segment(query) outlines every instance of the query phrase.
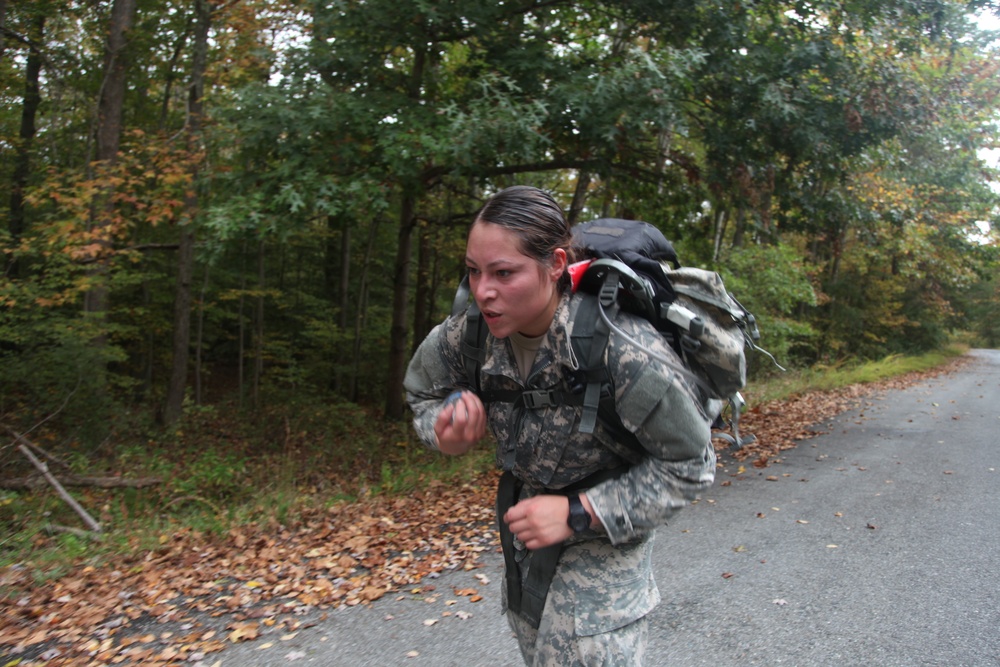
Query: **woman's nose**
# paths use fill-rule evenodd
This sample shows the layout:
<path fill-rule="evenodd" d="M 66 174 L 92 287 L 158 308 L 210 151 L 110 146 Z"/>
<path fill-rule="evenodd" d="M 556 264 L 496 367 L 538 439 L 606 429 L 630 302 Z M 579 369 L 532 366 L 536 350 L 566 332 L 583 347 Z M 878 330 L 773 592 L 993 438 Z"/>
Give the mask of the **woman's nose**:
<path fill-rule="evenodd" d="M 490 280 L 485 277 L 481 276 L 473 282 L 472 287 L 473 296 L 477 303 L 481 303 L 496 296 L 496 291 Z"/>

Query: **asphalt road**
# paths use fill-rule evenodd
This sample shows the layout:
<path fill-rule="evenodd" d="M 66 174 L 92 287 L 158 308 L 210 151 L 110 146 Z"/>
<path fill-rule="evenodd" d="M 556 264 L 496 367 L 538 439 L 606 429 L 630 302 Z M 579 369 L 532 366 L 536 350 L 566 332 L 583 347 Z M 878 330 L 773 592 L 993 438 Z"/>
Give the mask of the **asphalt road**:
<path fill-rule="evenodd" d="M 818 427 L 828 434 L 805 441 L 764 470 L 725 459 L 712 490 L 658 533 L 655 567 L 663 602 L 651 616 L 651 639 L 645 667 L 710 665 L 716 667 L 756 665 L 913 667 L 918 666 L 983 667 L 1000 665 L 1000 437 L 1000 351 L 977 350 L 965 370 L 867 400 L 864 406 Z M 327 667 L 513 667 L 522 664 L 505 619 L 499 613 L 500 557 L 490 553 L 479 570 L 448 573 L 434 582 L 435 591 L 386 597 L 367 608 L 338 608 L 319 624 L 290 638 L 268 637 L 211 655 L 206 662 L 221 666 L 317 665 Z M 474 587 L 483 599 L 476 602 L 454 591 Z"/>

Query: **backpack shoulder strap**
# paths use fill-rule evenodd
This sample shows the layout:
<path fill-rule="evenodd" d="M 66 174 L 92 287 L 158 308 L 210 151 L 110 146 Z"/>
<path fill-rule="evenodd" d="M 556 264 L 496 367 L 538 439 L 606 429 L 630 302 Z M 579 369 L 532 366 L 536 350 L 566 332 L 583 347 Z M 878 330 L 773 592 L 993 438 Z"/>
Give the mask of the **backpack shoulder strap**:
<path fill-rule="evenodd" d="M 573 317 L 574 324 L 571 336 L 571 344 L 580 366 L 574 385 L 584 384 L 580 432 L 591 434 L 599 421 L 617 442 L 625 446 L 638 461 L 645 455 L 645 451 L 634 434 L 625 427 L 616 409 L 613 383 L 604 361 L 604 352 L 608 343 L 610 331 L 599 311 L 602 306 L 597 295 L 583 293 Z"/>
<path fill-rule="evenodd" d="M 480 382 L 480 371 L 485 359 L 486 352 L 485 348 L 487 328 L 484 323 L 479 309 L 476 303 L 471 302 L 466 313 L 466 321 L 461 348 L 468 385 L 474 392 L 479 393 L 481 389 Z"/>
<path fill-rule="evenodd" d="M 603 360 L 604 352 L 608 342 L 610 331 L 599 313 L 600 304 L 596 295 L 584 293 L 580 297 L 576 310 L 573 314 L 573 324 L 570 341 L 578 363 L 578 368 L 574 382 L 577 388 L 583 387 L 583 412 L 579 429 L 583 433 L 593 433 L 597 421 L 602 389 L 610 384 L 610 377 Z"/>

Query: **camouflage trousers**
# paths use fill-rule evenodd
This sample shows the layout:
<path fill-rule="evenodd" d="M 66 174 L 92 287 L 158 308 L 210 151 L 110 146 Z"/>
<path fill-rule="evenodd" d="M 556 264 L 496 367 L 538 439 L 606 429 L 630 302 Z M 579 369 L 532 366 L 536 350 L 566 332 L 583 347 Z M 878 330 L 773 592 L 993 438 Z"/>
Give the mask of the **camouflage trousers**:
<path fill-rule="evenodd" d="M 660 601 L 648 562 L 652 543 L 648 541 L 616 547 L 604 540 L 589 540 L 565 547 L 548 593 L 538 629 L 513 612 L 507 614 L 509 624 L 516 634 L 522 656 L 528 667 L 638 667 L 642 664 L 648 637 L 648 612 Z"/>

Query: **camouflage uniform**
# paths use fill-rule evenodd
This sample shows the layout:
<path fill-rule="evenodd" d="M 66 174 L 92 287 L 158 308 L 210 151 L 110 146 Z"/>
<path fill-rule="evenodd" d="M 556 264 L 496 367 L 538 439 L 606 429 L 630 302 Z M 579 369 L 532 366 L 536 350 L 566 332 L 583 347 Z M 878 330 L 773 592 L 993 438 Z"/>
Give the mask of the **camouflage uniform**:
<path fill-rule="evenodd" d="M 624 425 L 636 435 L 649 454 L 619 477 L 602 482 L 585 492 L 606 532 L 586 531 L 569 539 L 561 556 L 537 632 L 514 614 L 509 615 L 528 665 L 639 665 L 645 643 L 646 615 L 660 600 L 651 572 L 652 531 L 714 481 L 715 455 L 711 444 L 709 422 L 683 376 L 650 355 L 646 349 L 675 360 L 676 354 L 648 322 L 621 312 L 614 323 L 645 348 L 637 347 L 612 331 L 606 353 L 606 363 L 614 384 L 616 407 Z M 497 401 L 487 405 L 489 427 L 497 443 L 497 465 L 512 472 L 524 484 L 520 498 L 557 491 L 600 471 L 619 467 L 631 457 L 627 446 L 616 443 L 600 425 L 592 435 L 577 432 L 581 407 L 562 405 L 532 410 Z M 466 315 L 460 314 L 438 325 L 421 344 L 406 373 L 405 384 L 417 434 L 429 445 L 436 446 L 434 423 L 447 395 L 467 384 L 461 350 Z M 487 336 L 487 356 L 481 372 L 482 389 L 547 389 L 565 386 L 566 368 L 577 368 L 569 337 L 575 299 L 564 294 L 526 382 L 522 385 L 509 341 Z M 517 541 L 517 560 L 526 568 L 531 554 Z"/>

